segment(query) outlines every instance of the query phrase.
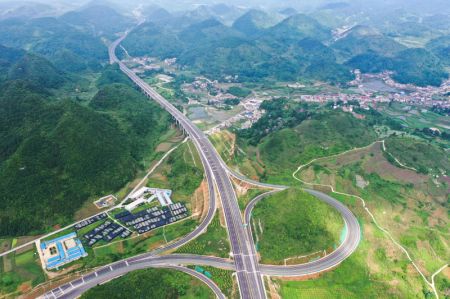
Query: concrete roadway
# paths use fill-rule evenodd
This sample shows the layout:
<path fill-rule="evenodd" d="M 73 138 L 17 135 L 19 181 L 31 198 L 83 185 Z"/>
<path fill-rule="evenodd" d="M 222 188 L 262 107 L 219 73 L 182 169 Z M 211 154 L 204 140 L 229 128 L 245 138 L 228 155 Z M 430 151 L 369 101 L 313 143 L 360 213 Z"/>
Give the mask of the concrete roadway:
<path fill-rule="evenodd" d="M 231 270 L 236 270 L 236 266 L 232 260 L 214 257 L 188 254 L 174 254 L 162 256 L 156 256 L 152 252 L 120 261 L 100 268 L 78 279 L 63 285 L 45 294 L 42 298 L 75 298 L 87 290 L 95 286 L 135 270 L 158 266 L 201 265 L 214 267 Z M 300 265 L 285 266 L 273 265 L 261 265 L 260 268 L 262 274 L 270 276 L 302 276 L 316 274 L 333 268 L 337 266 L 344 260 L 357 248 L 360 238 L 360 228 L 357 220 L 347 207 L 335 199 L 323 193 L 313 190 L 306 189 L 306 191 L 316 197 L 337 209 L 341 214 L 347 226 L 347 234 L 345 239 L 341 245 L 332 253 L 318 260 Z M 246 223 L 250 222 L 251 214 L 252 210 L 257 203 L 265 197 L 279 191 L 271 191 L 257 197 L 250 202 L 244 213 Z M 251 238 L 251 231 L 250 226 L 247 226 L 247 232 Z"/>
<path fill-rule="evenodd" d="M 264 285 L 261 274 L 253 240 L 249 239 L 243 224 L 240 210 L 237 201 L 236 195 L 224 164 L 205 134 L 200 130 L 183 114 L 122 63 L 115 55 L 115 49 L 126 37 L 127 33 L 109 46 L 110 62 L 119 64 L 120 68 L 147 96 L 158 103 L 175 118 L 177 122 L 191 138 L 206 163 L 205 168 L 211 170 L 222 204 L 233 256 L 235 262 L 238 281 L 241 298 L 266 298 L 266 294 Z"/>
<path fill-rule="evenodd" d="M 303 276 L 315 274 L 331 269 L 337 266 L 355 251 L 360 241 L 360 226 L 358 220 L 348 208 L 339 201 L 324 193 L 310 189 L 303 189 L 307 192 L 322 201 L 330 205 L 338 211 L 343 218 L 346 229 L 346 234 L 345 238 L 338 248 L 328 255 L 312 262 L 298 265 L 285 266 L 269 265 L 261 265 L 261 270 L 263 274 L 271 276 Z M 252 239 L 252 232 L 250 222 L 252 210 L 256 204 L 264 198 L 274 193 L 278 192 L 278 189 L 258 196 L 248 204 L 244 212 L 245 223 L 247 223 L 247 232 Z"/>
<path fill-rule="evenodd" d="M 112 63 L 118 63 L 122 71 L 130 77 L 143 91 L 146 95 L 156 101 L 170 113 L 191 137 L 199 152 L 207 175 L 208 183 L 215 181 L 223 206 L 233 257 L 234 264 L 229 260 L 205 256 L 187 255 L 177 255 L 157 256 L 155 255 L 167 250 L 176 248 L 190 241 L 206 229 L 216 209 L 214 197 L 213 184 L 209 184 L 209 190 L 211 199 L 207 219 L 197 229 L 181 240 L 153 252 L 144 254 L 105 266 L 81 278 L 64 285 L 45 294 L 49 298 L 74 298 L 93 286 L 112 279 L 134 270 L 157 266 L 198 265 L 208 265 L 216 267 L 235 270 L 237 275 L 241 298 L 265 298 L 266 295 L 261 275 L 280 276 L 299 276 L 308 275 L 324 271 L 337 266 L 355 250 L 360 240 L 360 229 L 358 221 L 354 216 L 342 203 L 323 193 L 312 190 L 306 191 L 336 208 L 343 216 L 347 229 L 347 234 L 343 243 L 331 254 L 316 261 L 305 264 L 292 266 L 259 265 L 250 229 L 244 226 L 234 190 L 228 175 L 229 173 L 240 179 L 241 175 L 228 170 L 207 137 L 180 112 L 157 93 L 118 60 L 114 53 L 115 49 L 126 36 L 125 35 L 110 46 L 109 51 Z M 244 214 L 245 223 L 249 223 L 251 212 L 256 203 L 264 197 L 264 195 L 253 200 Z M 281 190 L 285 188 L 284 186 L 271 185 L 255 182 L 257 185 L 271 187 Z"/>
<path fill-rule="evenodd" d="M 221 267 L 227 269 L 234 269 L 233 263 L 224 259 L 219 259 L 204 257 L 199 260 L 198 256 L 182 255 L 169 255 L 171 256 L 151 257 L 143 259 L 129 259 L 112 264 L 108 266 L 102 267 L 97 270 L 56 288 L 40 297 L 45 299 L 58 298 L 76 298 L 91 288 L 104 283 L 133 271 L 149 268 L 165 268 L 179 270 L 189 274 L 201 280 L 211 288 L 218 298 L 225 298 L 225 297 L 215 283 L 205 276 L 191 269 L 179 266 L 183 264 L 196 264 L 208 266 Z"/>

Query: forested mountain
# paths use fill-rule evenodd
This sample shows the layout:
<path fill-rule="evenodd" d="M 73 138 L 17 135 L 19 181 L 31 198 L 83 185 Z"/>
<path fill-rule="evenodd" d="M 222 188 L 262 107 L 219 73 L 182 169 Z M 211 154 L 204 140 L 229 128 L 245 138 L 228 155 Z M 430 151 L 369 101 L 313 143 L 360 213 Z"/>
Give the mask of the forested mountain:
<path fill-rule="evenodd" d="M 287 18 L 276 25 L 268 29 L 268 33 L 274 38 L 279 39 L 300 39 L 308 37 L 316 39 L 322 41 L 326 41 L 331 38 L 331 30 L 328 28 L 320 24 L 318 21 L 311 17 L 304 14 L 297 14 Z"/>
<path fill-rule="evenodd" d="M 252 9 L 240 17 L 233 23 L 232 27 L 237 30 L 249 36 L 260 34 L 267 28 L 272 26 L 276 24 L 276 19 L 264 11 Z"/>
<path fill-rule="evenodd" d="M 334 43 L 332 47 L 342 56 L 347 59 L 359 55 L 371 52 L 384 56 L 389 57 L 395 56 L 399 52 L 407 48 L 390 38 L 385 36 L 373 28 L 365 26 L 356 26 L 349 31 L 346 36 Z"/>
<path fill-rule="evenodd" d="M 106 62 L 108 58 L 107 53 L 107 49 L 100 39 L 95 37 L 89 33 L 80 30 L 55 18 L 39 18 L 27 21 L 11 20 L 0 22 L 0 44 L 11 47 L 22 48 L 45 57 L 55 64 L 60 70 L 72 71 L 76 72 L 88 69 L 99 69 L 101 63 Z"/>
<path fill-rule="evenodd" d="M 304 15 L 296 15 L 272 27 L 265 28 L 268 24 L 261 24 L 263 13 L 258 11 L 251 11 L 237 20 L 233 26 L 229 27 L 214 19 L 210 19 L 193 24 L 180 30 L 162 24 L 146 23 L 137 28 L 124 42 L 124 46 L 132 56 L 150 55 L 162 58 L 177 57 L 179 63 L 194 69 L 205 75 L 221 78 L 231 75 L 237 75 L 241 81 L 254 81 L 272 78 L 283 80 L 296 80 L 300 79 L 321 80 L 333 82 L 344 82 L 352 78 L 350 71 L 346 66 L 338 65 L 333 51 L 316 38 L 325 39 L 331 35 L 330 30 L 313 21 L 309 24 L 312 19 Z"/>
<path fill-rule="evenodd" d="M 420 48 L 411 48 L 400 52 L 392 58 L 379 55 L 373 52 L 369 52 L 365 54 L 358 55 L 349 60 L 347 64 L 353 68 L 361 69 L 364 72 L 374 73 L 389 70 L 394 72 L 393 78 L 400 83 L 411 83 L 420 86 L 432 85 L 439 86 L 448 76 L 441 61 L 438 57 L 424 49 Z"/>
<path fill-rule="evenodd" d="M 105 35 L 110 36 L 118 32 L 124 31 L 134 24 L 132 20 L 120 14 L 110 7 L 101 5 L 92 5 L 82 10 L 69 12 L 60 17 L 60 20 L 68 24 L 83 28 L 83 30 L 94 35 Z"/>
<path fill-rule="evenodd" d="M 429 45 L 430 52 L 420 49 L 409 49 L 381 31 L 373 27 L 365 25 L 355 26 L 337 38 L 333 38 L 331 29 L 323 25 L 309 15 L 297 14 L 290 16 L 275 24 L 276 17 L 260 10 L 250 10 L 234 22 L 231 27 L 213 18 L 195 22 L 197 17 L 179 16 L 169 16 L 166 12 L 164 21 L 160 21 L 145 23 L 131 33 L 124 43 L 125 47 L 132 56 L 148 55 L 163 59 L 176 57 L 179 64 L 204 75 L 219 79 L 227 77 L 237 77 L 239 81 L 284 80 L 291 81 L 295 80 L 322 81 L 333 83 L 344 83 L 352 80 L 351 68 L 358 68 L 365 72 L 374 72 L 393 71 L 398 82 L 422 85 L 440 85 L 448 76 L 443 66 L 446 62 L 448 44 L 445 39 L 437 39 Z M 326 10 L 349 10 L 350 7 L 337 5 Z M 426 69 L 422 74 L 418 73 L 421 68 Z"/>
<path fill-rule="evenodd" d="M 450 35 L 445 35 L 447 36 L 442 36 L 438 38 L 434 39 L 427 43 L 426 48 L 430 51 L 440 59 L 442 63 L 447 64 L 445 65 L 450 66 Z"/>
<path fill-rule="evenodd" d="M 41 232 L 56 224 L 64 224 L 70 222 L 74 213 L 89 198 L 116 191 L 133 178 L 145 151 L 150 151 L 155 147 L 160 134 L 167 129 L 168 117 L 156 104 L 150 102 L 130 85 L 127 79 L 114 67 L 106 68 L 98 82 L 99 89 L 88 108 L 77 103 L 55 97 L 51 92 L 70 79 L 44 58 L 23 51 L 0 47 L 0 66 L 2 73 L 0 92 L 0 182 L 0 192 L 2 196 L 0 203 L 0 236 L 13 236 Z M 117 81 L 123 84 L 111 84 Z"/>
<path fill-rule="evenodd" d="M 19 80 L 26 81 L 30 84 L 38 86 L 41 88 L 58 88 L 68 80 L 65 73 L 56 68 L 56 67 L 43 57 L 28 53 L 23 50 L 6 47 L 0 45 L 0 70 L 2 71 L 2 75 L 0 75 L 0 81 L 13 80 Z"/>

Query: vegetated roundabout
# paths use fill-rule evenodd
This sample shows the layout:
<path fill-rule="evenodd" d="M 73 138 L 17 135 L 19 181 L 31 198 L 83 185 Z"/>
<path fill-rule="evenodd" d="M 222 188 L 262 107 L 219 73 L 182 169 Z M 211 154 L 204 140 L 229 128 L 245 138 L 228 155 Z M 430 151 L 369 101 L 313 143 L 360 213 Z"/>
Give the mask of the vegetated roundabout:
<path fill-rule="evenodd" d="M 310 262 L 294 265 L 261 265 L 261 270 L 265 275 L 274 276 L 291 276 L 296 277 L 317 274 L 332 269 L 338 265 L 355 251 L 360 241 L 360 228 L 358 220 L 348 208 L 339 201 L 328 195 L 319 191 L 310 189 L 303 189 L 308 193 L 325 203 L 328 204 L 337 210 L 341 215 L 344 221 L 345 229 L 345 236 L 339 246 L 329 254 Z M 252 211 L 256 204 L 263 199 L 274 192 L 267 192 L 257 197 L 250 202 L 245 211 L 244 215 L 246 224 L 250 222 Z M 248 234 L 252 234 L 252 230 L 249 224 L 247 227 Z"/>
<path fill-rule="evenodd" d="M 120 63 L 115 55 L 115 49 L 126 36 L 126 34 L 110 46 L 109 51 L 112 63 L 119 62 L 122 70 L 126 74 L 151 98 L 155 99 L 159 103 L 169 112 L 179 118 L 178 122 L 192 139 L 200 154 L 208 183 L 209 201 L 209 207 L 207 215 L 199 226 L 193 231 L 179 240 L 150 252 L 129 258 L 104 266 L 44 294 L 41 298 L 75 298 L 91 288 L 135 270 L 153 267 L 171 268 L 186 265 L 202 265 L 238 271 L 238 281 L 247 281 L 248 284 L 243 286 L 239 284 L 241 295 L 246 298 L 266 298 L 260 275 L 277 276 L 303 276 L 315 274 L 332 269 L 337 266 L 355 251 L 360 241 L 360 227 L 357 219 L 347 207 L 337 200 L 319 191 L 308 189 L 303 190 L 331 206 L 341 214 L 346 228 L 346 235 L 339 247 L 329 254 L 318 259 L 304 264 L 283 266 L 279 265 L 253 265 L 252 259 L 256 256 L 250 222 L 251 213 L 257 202 L 269 195 L 289 187 L 263 184 L 245 178 L 229 170 L 225 164 L 215 152 L 214 148 L 207 142 L 205 137 L 191 123 L 180 116 L 178 111 L 148 85 L 141 80 L 130 70 L 126 66 Z M 227 205 L 228 215 L 227 223 L 229 236 L 232 242 L 241 242 L 241 238 L 248 241 L 247 248 L 242 252 L 238 252 L 238 256 L 234 256 L 234 260 L 198 255 L 180 254 L 158 255 L 171 250 L 175 249 L 194 239 L 204 232 L 215 215 L 216 210 L 215 189 L 216 185 L 223 205 Z M 230 175 L 254 185 L 274 189 L 253 199 L 248 205 L 244 214 L 244 226 L 240 218 L 238 222 L 235 217 L 242 218 L 237 203 L 228 202 L 234 197 L 234 190 L 224 188 L 224 183 Z M 212 282 L 200 274 L 195 276 L 203 281 L 214 290 Z M 248 276 L 243 274 L 243 269 L 253 270 Z M 247 251 L 252 257 L 243 257 Z M 222 168 L 224 176 L 216 168 Z M 216 292 L 217 297 L 222 296 Z M 234 208 L 239 212 L 235 213 Z"/>

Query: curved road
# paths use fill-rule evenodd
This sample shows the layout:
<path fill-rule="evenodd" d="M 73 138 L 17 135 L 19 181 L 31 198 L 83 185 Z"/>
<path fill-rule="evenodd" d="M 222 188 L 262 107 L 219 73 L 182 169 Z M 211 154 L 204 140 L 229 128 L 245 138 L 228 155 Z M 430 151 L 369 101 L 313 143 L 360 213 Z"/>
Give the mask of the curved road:
<path fill-rule="evenodd" d="M 233 257 L 235 262 L 237 277 L 241 298 L 266 298 L 266 294 L 264 285 L 261 274 L 253 240 L 249 239 L 245 229 L 243 223 L 235 192 L 224 163 L 207 137 L 202 131 L 192 124 L 190 120 L 170 103 L 159 94 L 118 59 L 115 53 L 117 46 L 125 39 L 129 32 L 128 30 L 123 36 L 111 44 L 109 48 L 110 63 L 118 63 L 120 68 L 143 92 L 148 97 L 154 100 L 173 116 L 177 122 L 186 132 L 194 143 L 200 155 L 205 162 L 205 168 L 211 171 L 222 204 Z"/>
<path fill-rule="evenodd" d="M 115 55 L 115 49 L 127 35 L 128 30 L 124 36 L 112 43 L 109 49 L 111 63 L 118 63 L 122 71 L 150 98 L 157 102 L 170 113 L 189 135 L 197 148 L 204 166 L 208 182 L 210 198 L 210 204 L 207 216 L 201 224 L 192 232 L 180 240 L 154 251 L 120 261 L 100 268 L 78 279 L 63 285 L 45 294 L 42 298 L 74 298 L 90 288 L 104 282 L 134 270 L 158 266 L 163 267 L 185 265 L 207 265 L 236 271 L 241 298 L 266 298 L 262 274 L 272 276 L 301 276 L 315 274 L 335 267 L 348 257 L 357 247 L 360 240 L 360 229 L 358 221 L 347 207 L 335 199 L 323 193 L 313 190 L 306 189 L 306 191 L 337 209 L 341 214 L 347 227 L 347 235 L 342 244 L 332 253 L 318 260 L 305 264 L 289 266 L 267 265 L 259 265 L 250 227 L 243 222 L 249 223 L 251 212 L 256 203 L 266 196 L 273 193 L 288 188 L 284 186 L 266 184 L 250 180 L 228 168 L 222 160 L 206 136 L 179 111 L 124 65 Z M 164 251 L 177 248 L 193 239 L 206 230 L 216 211 L 214 185 L 216 186 L 222 203 L 229 237 L 231 245 L 233 260 L 205 256 L 191 255 L 176 255 L 156 256 Z M 245 211 L 243 221 L 229 174 L 237 178 L 259 186 L 277 189 L 261 195 L 251 201 Z"/>
<path fill-rule="evenodd" d="M 80 295 L 87 290 L 97 285 L 135 270 L 158 266 L 164 267 L 168 266 L 191 265 L 198 265 L 211 266 L 224 269 L 235 270 L 235 264 L 230 260 L 221 258 L 188 254 L 174 254 L 162 256 L 156 256 L 152 254 L 144 254 L 111 264 L 98 269 L 69 283 L 63 285 L 45 294 L 42 298 L 74 298 Z M 328 270 L 337 266 L 351 254 L 357 247 L 360 239 L 359 224 L 357 220 L 347 207 L 335 199 L 323 193 L 314 190 L 306 189 L 306 191 L 316 197 L 337 209 L 341 214 L 347 226 L 347 234 L 345 239 L 341 245 L 329 255 L 315 261 L 303 264 L 290 266 L 270 265 L 260 265 L 262 274 L 272 276 L 304 276 L 319 273 Z M 278 191 L 274 190 L 260 195 L 251 201 L 244 212 L 245 222 L 249 224 L 253 207 L 262 199 Z M 250 227 L 251 226 L 247 226 L 247 232 L 251 238 L 252 233 Z"/>
<path fill-rule="evenodd" d="M 101 268 L 87 275 L 81 277 L 71 282 L 60 286 L 40 297 L 45 299 L 56 298 L 76 298 L 91 288 L 109 281 L 123 275 L 133 271 L 149 268 L 165 268 L 179 270 L 191 275 L 203 281 L 208 285 L 218 298 L 225 298 L 225 297 L 215 283 L 205 276 L 191 269 L 179 266 L 181 264 L 191 264 L 190 260 L 196 260 L 195 256 L 191 257 L 188 255 L 175 255 L 171 256 L 165 256 L 133 261 L 123 261 L 107 266 Z M 234 268 L 232 263 L 225 260 L 215 261 L 214 258 L 209 259 L 205 258 L 199 265 L 207 265 L 216 267 L 220 266 L 230 269 Z"/>
<path fill-rule="evenodd" d="M 269 265 L 261 265 L 261 270 L 265 275 L 274 276 L 302 276 L 316 274 L 333 268 L 337 266 L 355 251 L 360 241 L 360 226 L 358 220 L 348 208 L 339 201 L 324 193 L 310 189 L 303 189 L 307 192 L 336 209 L 342 215 L 346 229 L 346 234 L 345 238 L 338 248 L 331 253 L 315 261 L 298 265 L 287 266 Z M 262 194 L 253 199 L 246 207 L 244 214 L 245 223 L 247 223 L 247 232 L 251 238 L 252 236 L 251 224 L 249 225 L 252 211 L 256 204 L 264 198 L 274 193 L 278 192 L 278 190 L 273 191 Z"/>

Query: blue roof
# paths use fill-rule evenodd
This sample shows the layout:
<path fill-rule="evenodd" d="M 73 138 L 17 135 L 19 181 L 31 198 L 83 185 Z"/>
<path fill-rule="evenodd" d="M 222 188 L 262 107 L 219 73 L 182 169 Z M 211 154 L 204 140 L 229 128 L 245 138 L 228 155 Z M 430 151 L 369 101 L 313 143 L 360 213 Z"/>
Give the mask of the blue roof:
<path fill-rule="evenodd" d="M 68 234 L 52 240 L 41 243 L 41 249 L 46 249 L 50 245 L 55 244 L 58 250 L 58 255 L 50 258 L 47 261 L 46 269 L 50 269 L 58 267 L 87 255 L 80 240 L 76 238 L 77 236 L 75 232 Z M 62 241 L 68 239 L 75 239 L 76 246 L 67 250 L 63 247 Z"/>

